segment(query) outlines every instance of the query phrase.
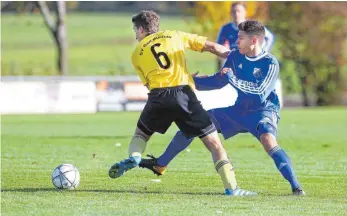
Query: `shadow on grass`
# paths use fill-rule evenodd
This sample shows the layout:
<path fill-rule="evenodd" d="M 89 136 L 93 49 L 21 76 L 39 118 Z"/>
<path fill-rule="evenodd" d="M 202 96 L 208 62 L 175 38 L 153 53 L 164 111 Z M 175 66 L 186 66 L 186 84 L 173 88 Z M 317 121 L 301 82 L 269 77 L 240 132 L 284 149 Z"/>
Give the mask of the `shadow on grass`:
<path fill-rule="evenodd" d="M 10 189 L 1 189 L 2 194 L 3 193 L 10 192 L 25 192 L 29 193 L 42 192 L 49 192 L 70 193 L 79 193 L 83 192 L 98 193 L 125 193 L 146 194 L 163 194 L 184 195 L 212 195 L 214 196 L 219 195 L 223 195 L 222 193 L 204 192 L 200 193 L 198 192 L 195 193 L 191 192 L 178 192 L 158 191 L 150 191 L 142 190 L 144 191 L 136 190 L 114 190 L 94 189 L 84 189 L 68 190 L 64 190 L 52 188 L 12 188 Z"/>

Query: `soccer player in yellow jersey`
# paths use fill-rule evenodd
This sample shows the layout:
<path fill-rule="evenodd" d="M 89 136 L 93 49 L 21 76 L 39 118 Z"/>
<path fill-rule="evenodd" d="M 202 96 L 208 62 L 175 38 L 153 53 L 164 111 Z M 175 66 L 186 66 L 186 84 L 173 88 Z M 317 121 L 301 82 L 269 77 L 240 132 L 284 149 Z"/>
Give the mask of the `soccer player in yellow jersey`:
<path fill-rule="evenodd" d="M 136 34 L 136 38 L 139 42 L 132 56 L 132 62 L 140 78 L 145 86 L 150 90 L 147 102 L 138 121 L 136 130 L 129 146 L 129 158 L 113 165 L 109 170 L 109 176 L 112 178 L 117 178 L 123 175 L 127 171 L 139 165 L 141 161 L 141 155 L 144 151 L 146 147 L 146 143 L 155 132 L 164 134 L 174 121 L 187 138 L 199 137 L 211 153 L 217 171 L 221 177 L 224 185 L 226 195 L 236 196 L 249 195 L 256 195 L 256 193 L 240 189 L 237 185 L 234 172 L 225 150 L 218 136 L 215 126 L 197 98 L 194 92 L 194 83 L 192 77 L 187 71 L 184 52 L 188 49 L 201 52 L 208 51 L 222 58 L 226 58 L 230 52 L 227 48 L 207 40 L 207 38 L 192 34 L 176 31 L 159 31 L 160 18 L 154 11 L 142 11 L 136 15 L 132 19 L 134 30 Z"/>

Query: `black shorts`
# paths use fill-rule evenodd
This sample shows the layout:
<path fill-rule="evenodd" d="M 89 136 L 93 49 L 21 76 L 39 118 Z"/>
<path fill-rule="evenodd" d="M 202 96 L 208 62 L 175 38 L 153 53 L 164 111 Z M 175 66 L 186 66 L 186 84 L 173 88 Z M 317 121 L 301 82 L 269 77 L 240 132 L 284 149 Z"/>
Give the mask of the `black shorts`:
<path fill-rule="evenodd" d="M 217 130 L 212 122 L 208 113 L 202 106 L 190 86 L 178 86 L 174 87 L 152 89 L 148 95 L 148 100 L 142 112 L 137 125 L 138 128 L 148 135 L 151 135 L 156 132 L 164 134 L 174 121 L 186 137 L 191 138 L 197 136 L 201 138 Z"/>

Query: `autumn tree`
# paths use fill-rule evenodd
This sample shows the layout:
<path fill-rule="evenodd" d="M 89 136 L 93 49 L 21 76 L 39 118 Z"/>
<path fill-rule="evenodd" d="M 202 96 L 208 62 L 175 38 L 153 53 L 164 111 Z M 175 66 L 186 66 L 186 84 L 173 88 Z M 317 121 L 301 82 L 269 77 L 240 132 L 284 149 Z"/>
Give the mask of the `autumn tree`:
<path fill-rule="evenodd" d="M 221 26 L 231 21 L 231 9 L 232 1 L 220 1 L 216 2 L 202 1 L 197 2 L 187 3 L 181 3 L 181 7 L 186 14 L 193 15 L 194 19 L 190 20 L 186 19 L 187 24 L 190 26 L 193 32 L 206 36 L 212 39 L 216 38 Z M 247 9 L 247 14 L 248 18 L 254 18 L 263 21 L 267 21 L 267 4 L 263 2 L 253 2 L 244 2 Z"/>
<path fill-rule="evenodd" d="M 303 105 L 309 106 L 309 92 L 315 95 L 315 103 L 318 105 L 324 105 L 341 104 L 341 99 L 340 94 L 343 88 L 344 83 L 342 73 L 343 65 L 347 64 L 344 56 L 346 53 L 345 44 L 347 33 L 346 19 L 347 15 L 347 4 L 342 2 L 273 2 L 269 4 L 269 25 L 281 42 L 281 53 L 284 59 L 293 59 L 297 68 L 291 72 L 296 74 L 299 78 L 301 86 L 301 92 L 303 99 Z"/>

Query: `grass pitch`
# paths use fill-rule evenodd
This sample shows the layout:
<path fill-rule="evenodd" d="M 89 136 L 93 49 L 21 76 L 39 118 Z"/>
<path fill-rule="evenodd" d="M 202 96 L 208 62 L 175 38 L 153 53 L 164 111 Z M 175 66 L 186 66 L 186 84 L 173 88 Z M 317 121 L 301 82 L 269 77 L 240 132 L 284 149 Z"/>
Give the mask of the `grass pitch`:
<path fill-rule="evenodd" d="M 347 211 L 347 135 L 346 131 L 347 121 L 347 108 L 323 109 L 282 110 L 279 128 L 279 142 L 291 158 L 298 176 L 307 194 L 306 198 L 290 196 L 290 186 L 281 176 L 258 142 L 250 134 L 244 134 L 223 142 L 236 168 L 238 183 L 243 188 L 259 192 L 260 196 L 235 198 L 223 196 L 223 185 L 212 164 L 210 155 L 199 140 L 194 141 L 187 151 L 182 152 L 170 165 L 164 176 L 157 178 L 150 171 L 136 168 L 119 179 L 109 179 L 107 172 L 111 165 L 127 156 L 127 146 L 134 130 L 139 112 L 113 113 L 102 113 L 91 115 L 3 116 L 2 120 L 1 181 L 1 215 L 217 215 L 329 215 L 344 215 Z M 51 174 L 54 168 L 63 163 L 71 163 L 79 168 L 81 176 L 80 186 L 74 191 L 58 191 L 54 189 L 51 180 Z M 164 135 L 156 134 L 149 143 L 146 153 L 152 153 L 157 156 L 162 152 L 176 131 L 174 126 Z M 152 181 L 159 178 L 161 182 Z"/>

